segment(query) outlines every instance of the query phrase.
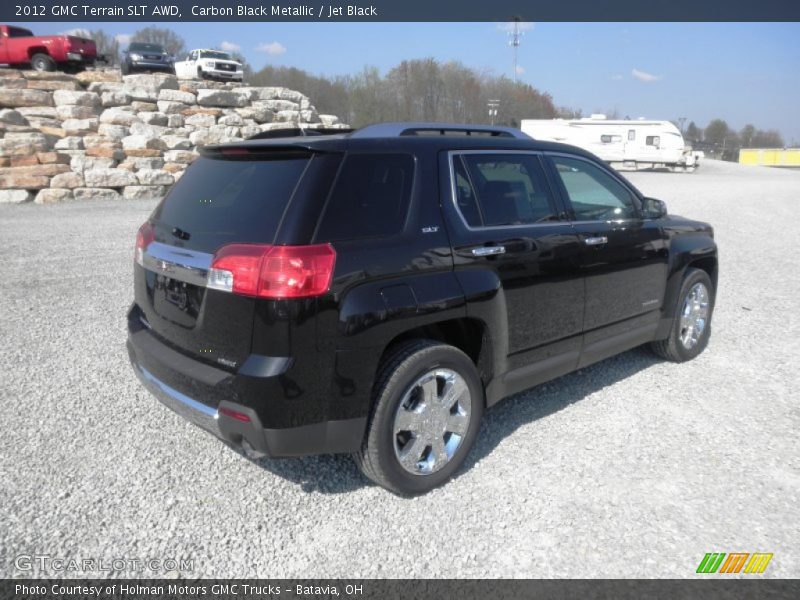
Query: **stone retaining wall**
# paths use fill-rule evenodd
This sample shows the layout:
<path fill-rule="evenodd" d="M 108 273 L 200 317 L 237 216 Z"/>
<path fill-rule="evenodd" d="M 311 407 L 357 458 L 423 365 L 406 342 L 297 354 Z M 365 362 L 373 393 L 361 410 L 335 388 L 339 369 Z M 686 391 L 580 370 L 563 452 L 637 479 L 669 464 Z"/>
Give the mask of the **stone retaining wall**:
<path fill-rule="evenodd" d="M 202 145 L 241 140 L 263 131 L 301 125 L 311 128 L 345 128 L 334 115 L 319 115 L 308 97 L 297 91 L 279 87 L 250 87 L 239 84 L 176 79 L 173 75 L 155 74 L 122 75 L 115 69 L 88 71 L 74 75 L 0 69 L 0 202 L 28 202 L 47 203 L 75 199 L 155 198 L 163 196 L 197 155 L 196 149 Z"/>

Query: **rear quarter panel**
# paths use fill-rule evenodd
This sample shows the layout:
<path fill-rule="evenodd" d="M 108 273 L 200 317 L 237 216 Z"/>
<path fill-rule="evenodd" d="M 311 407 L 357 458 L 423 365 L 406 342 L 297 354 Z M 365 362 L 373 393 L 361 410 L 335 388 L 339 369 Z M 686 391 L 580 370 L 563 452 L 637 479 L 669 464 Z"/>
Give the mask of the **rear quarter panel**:
<path fill-rule="evenodd" d="M 336 269 L 330 293 L 319 300 L 317 343 L 319 357 L 336 356 L 330 392 L 332 412 L 341 418 L 368 415 L 373 386 L 382 354 L 393 339 L 411 329 L 427 324 L 465 316 L 465 303 L 462 290 L 452 271 L 453 259 L 438 200 L 437 167 L 434 157 L 416 156 L 415 176 L 407 220 L 401 234 L 386 238 L 351 240 L 332 243 L 337 253 Z"/>

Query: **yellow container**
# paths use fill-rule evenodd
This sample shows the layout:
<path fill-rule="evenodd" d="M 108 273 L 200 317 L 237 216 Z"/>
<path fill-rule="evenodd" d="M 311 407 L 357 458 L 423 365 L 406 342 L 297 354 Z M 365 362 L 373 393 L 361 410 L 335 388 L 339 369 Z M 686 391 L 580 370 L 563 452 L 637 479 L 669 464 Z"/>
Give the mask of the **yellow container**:
<path fill-rule="evenodd" d="M 800 148 L 794 148 L 792 149 L 740 149 L 739 154 L 739 163 L 749 165 L 771 166 L 782 167 L 800 167 Z"/>

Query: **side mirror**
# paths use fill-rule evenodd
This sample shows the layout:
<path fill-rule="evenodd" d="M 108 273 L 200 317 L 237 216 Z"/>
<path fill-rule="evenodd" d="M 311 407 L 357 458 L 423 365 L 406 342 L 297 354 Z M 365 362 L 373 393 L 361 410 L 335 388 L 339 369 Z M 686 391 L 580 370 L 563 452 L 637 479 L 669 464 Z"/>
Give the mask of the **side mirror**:
<path fill-rule="evenodd" d="M 666 203 L 658 199 L 646 197 L 644 198 L 642 206 L 644 218 L 653 219 L 660 219 L 668 214 Z"/>

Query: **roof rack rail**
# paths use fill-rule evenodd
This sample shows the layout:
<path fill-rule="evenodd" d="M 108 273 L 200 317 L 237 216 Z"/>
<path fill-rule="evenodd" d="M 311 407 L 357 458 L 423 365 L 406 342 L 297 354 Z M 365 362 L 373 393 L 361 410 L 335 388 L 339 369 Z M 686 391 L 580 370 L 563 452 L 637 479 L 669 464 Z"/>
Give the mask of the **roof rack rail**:
<path fill-rule="evenodd" d="M 318 129 L 294 127 L 295 128 L 283 128 L 264 131 L 247 138 L 247 140 L 270 139 L 297 137 L 314 137 L 330 135 L 346 134 L 355 131 L 350 128 L 324 129 Z"/>
<path fill-rule="evenodd" d="M 396 122 L 394 123 L 383 123 L 371 125 L 356 130 L 349 136 L 355 138 L 366 138 L 434 135 L 453 135 L 476 136 L 530 139 L 530 137 L 518 129 L 501 126 L 473 125 L 452 123 L 426 123 Z"/>

